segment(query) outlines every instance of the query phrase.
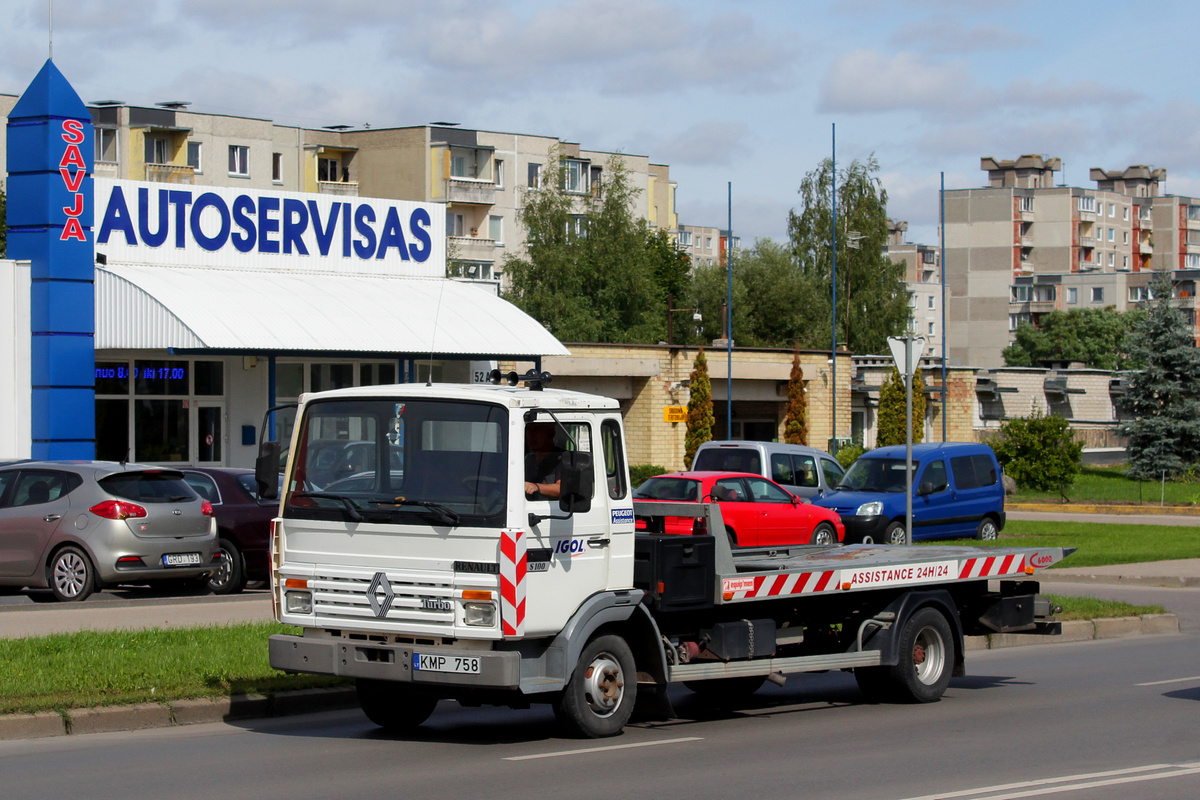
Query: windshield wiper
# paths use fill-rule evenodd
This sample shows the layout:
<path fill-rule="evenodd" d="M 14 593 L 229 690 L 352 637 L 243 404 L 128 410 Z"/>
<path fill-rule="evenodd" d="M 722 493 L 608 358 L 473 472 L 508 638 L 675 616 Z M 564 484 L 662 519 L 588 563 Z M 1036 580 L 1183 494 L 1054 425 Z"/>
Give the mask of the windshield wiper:
<path fill-rule="evenodd" d="M 352 521 L 358 522 L 362 522 L 366 519 L 355 504 L 351 500 L 345 496 L 331 493 L 315 492 L 296 492 L 291 495 L 292 498 L 300 497 L 318 499 L 325 499 L 340 502 L 348 513 Z"/>
<path fill-rule="evenodd" d="M 384 499 L 373 499 L 366 501 L 372 505 L 385 506 L 415 506 L 425 509 L 437 520 L 454 527 L 458 526 L 460 519 L 458 513 L 438 503 L 430 501 L 408 499 L 403 497 Z"/>

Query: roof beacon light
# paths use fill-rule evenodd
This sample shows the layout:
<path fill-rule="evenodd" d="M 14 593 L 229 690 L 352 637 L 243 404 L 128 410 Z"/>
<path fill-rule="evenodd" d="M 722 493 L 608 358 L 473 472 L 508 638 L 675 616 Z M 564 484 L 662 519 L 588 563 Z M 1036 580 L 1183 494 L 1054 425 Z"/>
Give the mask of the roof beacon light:
<path fill-rule="evenodd" d="M 547 371 L 539 371 L 535 369 L 530 369 L 523 375 L 519 375 L 514 370 L 503 374 L 498 368 L 491 370 L 487 379 L 494 385 L 498 385 L 503 381 L 510 386 L 515 386 L 520 382 L 524 382 L 528 388 L 534 391 L 540 391 L 552 382 L 552 375 Z"/>

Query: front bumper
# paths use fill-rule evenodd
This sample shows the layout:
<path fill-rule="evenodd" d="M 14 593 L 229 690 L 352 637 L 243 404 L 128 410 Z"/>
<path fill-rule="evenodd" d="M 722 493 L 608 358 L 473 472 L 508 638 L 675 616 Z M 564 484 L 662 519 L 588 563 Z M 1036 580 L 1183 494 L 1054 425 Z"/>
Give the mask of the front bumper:
<path fill-rule="evenodd" d="M 322 638 L 277 634 L 269 638 L 270 666 L 284 671 L 403 682 L 420 684 L 501 689 L 518 689 L 520 684 L 521 657 L 517 651 L 491 651 L 471 650 L 442 645 L 391 644 L 333 638 Z M 475 674 L 421 670 L 414 668 L 416 654 L 427 656 L 444 656 L 448 659 L 461 658 L 478 660 L 479 672 Z"/>
<path fill-rule="evenodd" d="M 883 515 L 868 516 L 850 515 L 839 515 L 845 530 L 845 544 L 861 543 L 865 537 L 869 536 L 874 543 L 885 543 L 884 536 L 891 521 L 890 517 Z"/>

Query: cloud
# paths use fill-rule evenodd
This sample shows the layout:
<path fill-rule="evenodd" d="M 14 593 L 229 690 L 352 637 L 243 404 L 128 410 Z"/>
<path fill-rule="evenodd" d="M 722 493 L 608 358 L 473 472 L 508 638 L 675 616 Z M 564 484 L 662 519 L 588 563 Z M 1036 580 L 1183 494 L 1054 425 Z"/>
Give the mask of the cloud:
<path fill-rule="evenodd" d="M 982 99 L 965 63 L 956 61 L 939 64 L 912 52 L 902 52 L 890 57 L 869 49 L 858 49 L 837 57 L 827 73 L 820 89 L 818 110 L 824 112 L 860 113 L 905 110 L 961 110 L 978 105 Z"/>
<path fill-rule="evenodd" d="M 657 159 L 664 159 L 672 165 L 708 165 L 725 166 L 733 162 L 735 156 L 744 146 L 751 129 L 744 123 L 711 121 L 704 121 L 692 125 L 675 136 L 650 145 Z"/>
<path fill-rule="evenodd" d="M 939 17 L 911 23 L 901 27 L 889 37 L 889 42 L 898 47 L 917 49 L 931 48 L 942 53 L 971 54 L 988 51 L 1008 51 L 1035 47 L 1041 38 L 1025 29 L 1016 29 L 998 25 L 983 24 L 967 27 L 957 20 Z"/>

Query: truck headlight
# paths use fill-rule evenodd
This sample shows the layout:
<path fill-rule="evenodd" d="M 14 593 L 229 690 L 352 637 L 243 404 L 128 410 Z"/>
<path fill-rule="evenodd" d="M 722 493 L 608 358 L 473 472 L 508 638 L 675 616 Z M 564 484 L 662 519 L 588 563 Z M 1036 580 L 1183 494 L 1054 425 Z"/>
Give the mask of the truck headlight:
<path fill-rule="evenodd" d="M 469 626 L 494 627 L 495 623 L 495 605 L 491 603 L 469 602 L 464 604 L 464 623 Z"/>
<path fill-rule="evenodd" d="M 309 591 L 286 591 L 285 596 L 286 612 L 292 613 L 311 614 L 313 609 L 312 600 L 312 593 Z"/>
<path fill-rule="evenodd" d="M 881 514 L 883 510 L 883 503 L 880 501 L 872 501 L 860 505 L 856 511 L 856 515 L 861 516 L 877 516 Z"/>

